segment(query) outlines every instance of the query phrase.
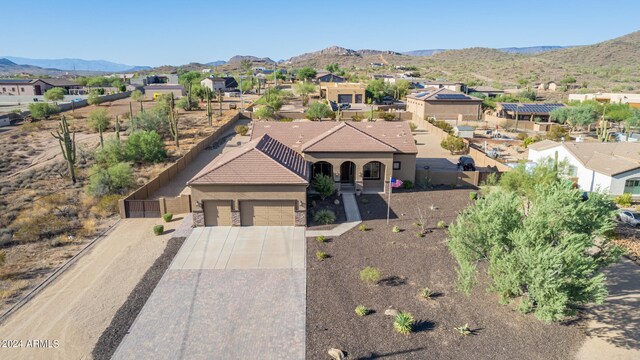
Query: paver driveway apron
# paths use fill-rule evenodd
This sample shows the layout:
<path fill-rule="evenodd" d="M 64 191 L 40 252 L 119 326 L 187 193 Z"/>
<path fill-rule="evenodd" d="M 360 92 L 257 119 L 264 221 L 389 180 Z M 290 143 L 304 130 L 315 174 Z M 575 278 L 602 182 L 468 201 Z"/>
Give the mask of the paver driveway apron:
<path fill-rule="evenodd" d="M 116 352 L 113 359 L 149 358 L 167 359 L 303 359 L 305 355 L 305 313 L 306 301 L 305 246 L 304 227 L 206 227 L 196 228 L 181 248 Z"/>

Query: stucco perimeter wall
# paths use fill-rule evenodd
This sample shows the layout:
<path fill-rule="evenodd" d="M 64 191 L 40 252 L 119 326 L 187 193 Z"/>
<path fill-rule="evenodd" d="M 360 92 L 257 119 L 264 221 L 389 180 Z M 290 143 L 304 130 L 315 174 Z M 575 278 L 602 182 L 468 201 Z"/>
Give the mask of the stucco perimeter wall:
<path fill-rule="evenodd" d="M 296 226 L 306 226 L 306 193 L 307 185 L 191 185 L 191 204 L 194 214 L 194 222 L 196 218 L 202 218 L 202 224 L 196 224 L 196 226 L 204 226 L 204 217 L 200 215 L 204 212 L 201 206 L 203 200 L 227 200 L 231 202 L 232 219 L 235 215 L 239 223 L 240 207 L 240 202 L 244 200 L 289 200 L 296 201 L 295 212 Z"/>

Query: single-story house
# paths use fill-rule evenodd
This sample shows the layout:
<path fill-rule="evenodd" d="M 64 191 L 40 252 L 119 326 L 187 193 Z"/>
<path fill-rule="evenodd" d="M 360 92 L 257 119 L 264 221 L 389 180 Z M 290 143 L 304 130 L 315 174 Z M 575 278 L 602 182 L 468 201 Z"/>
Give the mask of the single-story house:
<path fill-rule="evenodd" d="M 511 119 L 526 120 L 542 122 L 549 122 L 550 112 L 557 108 L 566 106 L 565 104 L 559 103 L 498 103 L 496 106 L 496 112 L 497 116 L 502 118 Z"/>
<path fill-rule="evenodd" d="M 204 87 L 206 87 L 216 92 L 219 91 L 228 91 L 235 90 L 238 86 L 238 84 L 234 77 L 208 77 L 200 81 L 200 84 Z"/>
<path fill-rule="evenodd" d="M 620 195 L 624 193 L 629 193 L 635 195 L 640 195 L 640 144 L 633 142 L 612 143 L 592 142 L 557 142 L 549 140 L 546 140 L 529 145 L 528 160 L 539 162 L 546 158 L 555 159 L 557 153 L 558 161 L 567 161 L 569 166 L 567 177 L 573 180 L 583 191 L 595 191 L 600 190 L 612 195 Z"/>
<path fill-rule="evenodd" d="M 440 88 L 444 88 L 451 91 L 461 92 L 466 93 L 467 89 L 466 85 L 462 82 L 450 81 L 428 81 L 420 83 L 426 88 L 431 87 Z"/>
<path fill-rule="evenodd" d="M 593 100 L 597 101 L 601 103 L 609 103 L 613 104 L 618 103 L 629 104 L 629 106 L 640 110 L 640 94 L 624 93 L 589 93 L 587 94 L 569 94 L 569 101 L 580 101 Z"/>
<path fill-rule="evenodd" d="M 320 82 L 320 96 L 330 102 L 343 103 L 358 103 L 362 104 L 365 103 L 366 95 L 366 85 L 359 83 L 329 82 Z"/>
<path fill-rule="evenodd" d="M 178 74 L 159 74 L 155 75 L 143 76 L 142 77 L 129 79 L 132 85 L 145 86 L 154 84 L 179 85 L 179 78 Z"/>
<path fill-rule="evenodd" d="M 504 94 L 504 90 L 498 89 L 488 86 L 477 86 L 472 88 L 468 88 L 468 92 L 469 94 L 476 93 L 481 94 L 490 98 L 493 98 Z"/>
<path fill-rule="evenodd" d="M 48 90 L 55 87 L 59 87 L 64 89 L 68 92 L 70 90 L 83 88 L 82 86 L 72 81 L 60 78 L 52 78 L 48 79 L 0 79 L 0 95 L 25 96 L 36 96 L 43 95 Z"/>
<path fill-rule="evenodd" d="M 454 135 L 461 138 L 473 138 L 474 136 L 474 127 L 470 126 L 456 126 L 452 129 L 454 129 Z"/>
<path fill-rule="evenodd" d="M 337 83 L 341 83 L 345 82 L 345 78 L 331 73 L 318 73 L 315 78 L 315 82 L 318 83 L 324 82 L 325 83 L 329 83 L 333 82 Z"/>
<path fill-rule="evenodd" d="M 412 113 L 412 120 L 425 120 L 429 118 L 434 118 L 440 120 L 479 120 L 482 115 L 482 99 L 444 88 L 426 88 L 423 92 L 407 95 L 407 111 Z"/>
<path fill-rule="evenodd" d="M 165 85 L 158 84 L 154 85 L 150 85 L 144 86 L 145 99 L 155 99 L 156 94 L 164 95 L 168 94 L 173 93 L 175 98 L 179 98 L 186 95 L 186 91 L 182 85 Z"/>
<path fill-rule="evenodd" d="M 339 192 L 376 193 L 388 191 L 388 183 L 391 176 L 404 180 L 415 181 L 417 147 L 407 122 L 269 122 L 255 122 L 252 130 L 251 139 L 247 144 L 224 153 L 215 159 L 189 181 L 195 226 L 248 226 L 252 225 L 275 226 L 306 226 L 306 200 L 307 188 L 314 177 L 321 174 L 332 177 Z"/>

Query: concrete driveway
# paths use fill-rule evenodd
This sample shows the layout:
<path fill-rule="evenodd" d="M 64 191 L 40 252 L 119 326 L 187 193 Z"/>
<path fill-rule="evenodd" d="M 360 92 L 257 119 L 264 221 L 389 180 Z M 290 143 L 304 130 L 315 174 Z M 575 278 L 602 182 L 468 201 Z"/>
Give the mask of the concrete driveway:
<path fill-rule="evenodd" d="M 161 359 L 305 359 L 306 292 L 304 228 L 288 227 L 210 227 L 195 229 L 183 245 L 114 355 L 114 359 L 148 358 Z"/>

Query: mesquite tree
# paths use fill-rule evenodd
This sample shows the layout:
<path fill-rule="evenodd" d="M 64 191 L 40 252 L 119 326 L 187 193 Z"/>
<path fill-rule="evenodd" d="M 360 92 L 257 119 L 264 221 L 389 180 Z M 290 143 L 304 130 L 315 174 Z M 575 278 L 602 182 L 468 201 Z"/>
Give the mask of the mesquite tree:
<path fill-rule="evenodd" d="M 70 177 L 73 184 L 77 183 L 76 182 L 75 172 L 74 168 L 76 159 L 76 154 L 75 131 L 71 132 L 69 130 L 68 124 L 65 117 L 62 115 L 59 127 L 55 134 L 52 131 L 51 134 L 54 138 L 58 139 L 64 159 L 67 161 L 69 170 Z"/>
<path fill-rule="evenodd" d="M 170 131 L 174 139 L 177 150 L 179 147 L 179 134 L 178 123 L 179 119 L 177 110 L 175 108 L 175 102 L 173 93 L 170 94 L 170 99 L 169 103 L 170 107 L 169 112 L 169 119 Z"/>

